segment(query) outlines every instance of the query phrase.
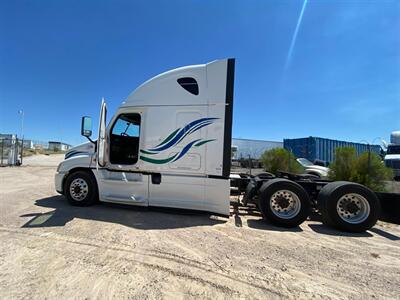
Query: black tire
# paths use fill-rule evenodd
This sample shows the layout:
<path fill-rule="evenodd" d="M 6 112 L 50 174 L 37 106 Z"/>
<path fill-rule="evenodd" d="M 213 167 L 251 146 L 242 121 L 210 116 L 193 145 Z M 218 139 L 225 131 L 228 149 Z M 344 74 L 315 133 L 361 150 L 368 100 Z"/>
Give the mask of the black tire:
<path fill-rule="evenodd" d="M 376 194 L 366 187 L 356 183 L 342 181 L 330 183 L 323 187 L 318 196 L 317 205 L 322 218 L 323 223 L 325 224 L 347 232 L 363 232 L 369 229 L 375 225 L 380 215 L 380 203 Z M 338 209 L 342 211 L 343 213 L 349 210 L 346 208 L 337 208 L 338 202 L 343 196 L 351 194 L 356 194 L 362 197 L 362 203 L 365 199 L 368 203 L 369 211 L 363 214 L 368 217 L 363 220 L 360 215 L 360 221 L 345 221 L 346 215 L 342 217 L 339 214 Z M 358 207 L 360 211 L 359 214 L 363 211 Z M 356 196 L 356 201 L 358 201 Z"/>
<path fill-rule="evenodd" d="M 65 181 L 64 188 L 65 195 L 69 203 L 75 206 L 88 206 L 92 205 L 96 203 L 98 199 L 98 190 L 96 181 L 94 177 L 91 173 L 84 171 L 77 171 L 69 175 Z M 78 186 L 81 190 L 85 189 L 87 191 L 80 194 L 77 187 L 77 192 L 71 191 L 71 185 Z M 78 199 L 78 195 L 81 195 L 80 199 Z"/>
<path fill-rule="evenodd" d="M 298 184 L 292 181 L 285 179 L 280 178 L 276 178 L 266 182 L 263 184 L 259 192 L 259 207 L 261 211 L 264 218 L 269 221 L 275 225 L 288 228 L 295 227 L 299 225 L 305 221 L 309 215 L 310 211 L 310 200 L 308 195 L 306 191 Z M 288 218 L 283 218 L 278 215 L 276 211 L 271 208 L 273 201 L 271 197 L 275 195 L 280 191 L 284 191 L 285 190 L 289 191 L 296 195 L 299 201 L 296 200 L 299 206 L 299 210 L 292 217 Z"/>

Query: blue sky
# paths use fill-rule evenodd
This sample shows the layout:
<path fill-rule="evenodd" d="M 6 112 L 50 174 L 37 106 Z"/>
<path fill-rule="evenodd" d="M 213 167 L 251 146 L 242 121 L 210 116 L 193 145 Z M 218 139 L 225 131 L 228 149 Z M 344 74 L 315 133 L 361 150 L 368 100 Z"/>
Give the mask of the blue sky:
<path fill-rule="evenodd" d="M 123 99 L 142 82 L 168 69 L 190 64 L 204 63 L 219 58 L 236 57 L 234 118 L 233 137 L 278 140 L 312 135 L 358 142 L 364 140 L 372 142 L 376 137 L 388 138 L 391 131 L 400 128 L 400 1 L 307 1 L 289 61 L 288 54 L 304 1 L 140 1 L 0 1 L 0 132 L 20 132 L 18 109 L 25 110 L 25 136 L 37 140 L 60 140 L 76 144 L 86 140 L 80 136 L 80 119 L 82 115 L 91 115 L 97 124 L 101 97 L 106 97 L 109 114 L 113 114 Z"/>

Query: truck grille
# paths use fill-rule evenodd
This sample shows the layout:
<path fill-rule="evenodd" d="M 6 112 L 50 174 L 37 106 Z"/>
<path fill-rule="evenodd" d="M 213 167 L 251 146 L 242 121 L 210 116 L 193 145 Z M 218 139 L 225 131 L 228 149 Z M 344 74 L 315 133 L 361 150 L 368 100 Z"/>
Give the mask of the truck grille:
<path fill-rule="evenodd" d="M 386 166 L 393 169 L 400 169 L 400 160 L 397 160 L 394 159 L 390 160 L 386 160 L 385 163 Z"/>

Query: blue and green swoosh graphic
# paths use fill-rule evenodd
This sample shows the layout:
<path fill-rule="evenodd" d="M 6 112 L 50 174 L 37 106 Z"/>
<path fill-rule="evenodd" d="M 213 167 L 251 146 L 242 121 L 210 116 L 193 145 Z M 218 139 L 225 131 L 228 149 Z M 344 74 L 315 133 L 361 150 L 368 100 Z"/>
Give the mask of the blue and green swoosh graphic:
<path fill-rule="evenodd" d="M 197 139 L 185 145 L 180 152 L 173 155 L 173 156 L 163 159 L 153 157 L 183 142 L 186 137 L 197 131 L 202 128 L 211 124 L 219 118 L 202 118 L 193 121 L 182 128 L 177 129 L 171 133 L 160 143 L 154 147 L 146 150 L 141 149 L 140 152 L 141 152 L 140 159 L 147 162 L 155 164 L 163 164 L 176 161 L 183 157 L 192 147 L 198 147 L 210 142 L 214 141 L 214 139 Z"/>

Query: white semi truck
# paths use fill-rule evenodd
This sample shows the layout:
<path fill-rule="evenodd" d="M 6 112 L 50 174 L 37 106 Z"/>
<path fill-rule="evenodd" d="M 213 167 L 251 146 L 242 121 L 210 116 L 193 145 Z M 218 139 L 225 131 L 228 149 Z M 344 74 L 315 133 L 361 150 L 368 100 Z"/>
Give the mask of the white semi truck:
<path fill-rule="evenodd" d="M 363 231 L 373 226 L 379 217 L 380 205 L 377 194 L 362 185 L 348 182 L 334 182 L 286 173 L 282 173 L 276 178 L 265 176 L 251 177 L 244 174 L 230 180 L 232 116 L 234 83 L 234 59 L 222 59 L 206 64 L 183 67 L 163 73 L 145 82 L 126 98 L 108 124 L 106 120 L 106 105 L 103 100 L 101 107 L 99 130 L 96 142 L 89 139 L 92 133 L 91 117 L 83 117 L 81 133 L 91 141 L 73 148 L 66 153 L 64 161 L 58 166 L 55 181 L 56 190 L 65 195 L 72 205 L 87 206 L 99 201 L 145 206 L 157 206 L 206 211 L 228 216 L 230 212 L 230 185 L 237 186 L 237 191 L 244 195 L 243 204 L 256 203 L 264 218 L 277 225 L 288 227 L 297 226 L 307 218 L 312 210 L 319 212 L 325 223 L 347 231 Z"/>
<path fill-rule="evenodd" d="M 58 167 L 55 179 L 56 190 L 64 194 L 72 204 L 87 205 L 94 203 L 97 198 L 101 201 L 146 206 L 161 206 L 208 211 L 229 216 L 230 208 L 229 196 L 230 191 L 229 178 L 231 154 L 231 136 L 234 72 L 234 59 L 224 59 L 201 65 L 183 67 L 163 73 L 147 81 L 128 96 L 106 127 L 106 103 L 102 103 L 100 116 L 99 135 L 96 143 L 87 143 L 73 148 L 66 153 L 65 159 Z M 82 121 L 82 134 L 88 138 L 91 134 L 91 119 L 85 116 Z"/>
<path fill-rule="evenodd" d="M 394 177 L 395 180 L 400 181 L 400 131 L 395 131 L 391 133 L 391 136 L 390 143 L 387 147 L 387 149 L 385 157 L 384 156 L 385 165 L 390 168 L 393 169 Z"/>

